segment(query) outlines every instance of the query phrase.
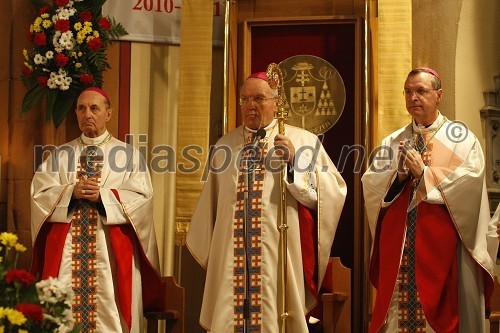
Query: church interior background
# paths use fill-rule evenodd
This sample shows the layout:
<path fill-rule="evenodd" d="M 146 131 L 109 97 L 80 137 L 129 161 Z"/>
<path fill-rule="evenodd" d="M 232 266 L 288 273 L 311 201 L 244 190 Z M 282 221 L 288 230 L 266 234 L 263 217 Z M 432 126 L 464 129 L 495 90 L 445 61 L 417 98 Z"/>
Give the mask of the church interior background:
<path fill-rule="evenodd" d="M 206 148 L 200 159 L 205 162 L 208 149 L 219 137 L 240 124 L 237 105 L 237 90 L 243 79 L 252 72 L 265 70 L 264 66 L 271 62 L 279 62 L 292 55 L 304 53 L 322 55 L 334 65 L 344 78 L 347 94 L 346 105 L 339 123 L 327 132 L 324 143 L 336 164 L 343 145 L 359 144 L 369 153 L 383 137 L 410 121 L 400 92 L 410 68 L 421 66 L 432 67 L 439 72 L 443 82 L 444 96 L 440 109 L 447 118 L 463 120 L 480 139 L 484 151 L 489 140 L 479 111 L 487 106 L 483 93 L 497 90 L 496 101 L 492 107 L 498 109 L 498 84 L 500 72 L 500 46 L 496 22 L 500 16 L 500 2 L 496 0 L 312 0 L 308 1 L 252 0 L 233 0 L 228 5 L 226 45 L 213 45 L 212 38 L 213 5 L 204 0 L 184 0 L 182 19 L 180 44 L 115 41 L 108 50 L 108 60 L 112 68 L 104 73 L 104 89 L 108 92 L 117 111 L 107 129 L 122 141 L 127 133 L 139 139 L 134 143 L 150 153 L 153 147 L 162 145 L 175 148 L 161 152 L 167 161 L 186 162 L 180 152 L 186 145 L 197 144 Z M 34 170 L 33 149 L 35 145 L 64 143 L 80 135 L 75 116 L 70 113 L 58 129 L 45 121 L 43 104 L 22 117 L 20 111 L 26 89 L 21 82 L 22 50 L 27 47 L 26 31 L 35 16 L 30 0 L 5 0 L 1 6 L 0 37 L 0 98 L 3 102 L 0 106 L 0 229 L 16 232 L 24 245 L 31 245 L 30 227 L 29 189 Z M 202 185 L 201 170 L 190 174 L 170 172 L 152 173 L 155 196 L 154 221 L 157 233 L 163 275 L 173 275 L 186 290 L 186 332 L 201 332 L 198 321 L 204 273 L 185 248 L 184 239 L 191 215 Z M 366 332 L 372 298 L 367 272 L 371 242 L 364 216 L 360 179 L 362 172 L 355 172 L 356 156 L 349 156 L 343 174 L 350 189 L 332 252 L 352 271 L 352 332 Z M 335 40 L 331 48 L 300 43 L 318 37 Z M 20 264 L 29 268 L 29 251 Z M 367 158 L 361 161 L 361 171 L 366 168 Z M 148 134 L 142 142 L 138 134 Z"/>

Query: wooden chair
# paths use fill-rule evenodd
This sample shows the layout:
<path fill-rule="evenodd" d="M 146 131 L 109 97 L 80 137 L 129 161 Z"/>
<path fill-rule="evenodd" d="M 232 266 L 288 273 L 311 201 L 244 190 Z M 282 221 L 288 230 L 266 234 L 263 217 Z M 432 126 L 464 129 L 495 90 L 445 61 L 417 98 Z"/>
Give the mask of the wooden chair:
<path fill-rule="evenodd" d="M 351 302 L 350 298 L 351 292 L 351 273 L 349 268 L 344 267 L 338 257 L 331 257 L 332 270 L 330 276 L 325 276 L 325 279 L 331 279 L 332 293 L 322 293 L 323 309 L 323 329 L 324 333 L 351 333 Z"/>
<path fill-rule="evenodd" d="M 494 290 L 492 295 L 490 299 L 490 309 L 491 311 L 489 316 L 490 328 L 490 333 L 496 333 L 500 332 L 500 325 L 499 327 L 500 321 L 500 284 L 498 279 L 495 275 L 494 280 Z"/>
<path fill-rule="evenodd" d="M 147 320 L 147 333 L 158 333 L 158 322 L 161 320 L 165 320 L 165 333 L 184 333 L 185 294 L 184 288 L 178 285 L 172 276 L 162 277 L 163 289 L 165 293 L 165 302 L 163 311 L 148 312 L 144 312 L 144 316 Z"/>

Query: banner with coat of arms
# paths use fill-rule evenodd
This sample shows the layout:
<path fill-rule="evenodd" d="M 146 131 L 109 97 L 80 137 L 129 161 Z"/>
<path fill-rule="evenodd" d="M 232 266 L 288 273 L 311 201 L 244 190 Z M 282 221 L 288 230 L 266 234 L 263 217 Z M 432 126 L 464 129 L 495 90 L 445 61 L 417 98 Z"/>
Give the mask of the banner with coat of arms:
<path fill-rule="evenodd" d="M 182 4 L 182 0 L 107 0 L 102 8 L 104 16 L 113 17 L 123 25 L 129 34 L 120 39 L 124 40 L 142 42 L 150 42 L 174 44 L 180 44 L 180 28 Z M 213 2 L 213 37 L 214 45 L 224 46 L 224 32 L 225 0 L 218 0 Z"/>

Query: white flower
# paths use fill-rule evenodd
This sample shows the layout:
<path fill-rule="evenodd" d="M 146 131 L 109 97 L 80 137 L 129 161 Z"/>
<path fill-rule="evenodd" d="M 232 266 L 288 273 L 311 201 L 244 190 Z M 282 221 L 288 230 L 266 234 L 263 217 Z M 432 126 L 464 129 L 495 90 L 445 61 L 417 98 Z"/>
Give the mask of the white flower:
<path fill-rule="evenodd" d="M 54 54 L 53 51 L 47 51 L 45 55 L 46 58 L 48 59 L 52 59 Z"/>
<path fill-rule="evenodd" d="M 60 35 L 61 37 L 61 33 L 60 31 L 56 31 L 54 34 L 52 42 L 53 42 L 54 47 L 60 47 L 59 41 Z"/>
<path fill-rule="evenodd" d="M 72 328 L 73 327 L 69 327 L 64 324 L 62 324 L 53 332 L 56 333 L 66 333 L 71 332 Z"/>
<path fill-rule="evenodd" d="M 51 89 L 56 89 L 57 87 L 57 86 L 54 82 L 53 80 L 49 79 L 47 81 L 47 86 Z"/>
<path fill-rule="evenodd" d="M 63 83 L 61 84 L 60 89 L 63 90 L 68 90 L 72 81 L 72 78 L 70 77 L 64 77 Z"/>
<path fill-rule="evenodd" d="M 47 86 L 51 89 L 55 89 L 57 88 L 57 84 L 55 83 L 54 79 L 49 78 L 47 81 Z"/>
<path fill-rule="evenodd" d="M 57 14 L 53 16 L 57 16 L 59 20 L 67 20 L 76 13 L 76 9 L 72 7 L 67 7 L 69 8 L 58 8 L 56 11 Z"/>
<path fill-rule="evenodd" d="M 58 326 L 53 332 L 67 333 L 72 331 L 75 323 L 72 311 L 72 301 L 74 297 L 74 293 L 70 286 L 68 286 L 57 279 L 52 277 L 45 280 L 39 281 L 36 285 L 37 292 L 39 297 L 40 303 L 44 310 L 44 320 L 54 323 Z M 63 75 L 51 73 L 51 77 L 64 77 L 65 72 L 60 70 L 59 73 L 63 73 Z M 71 78 L 66 76 L 63 80 L 71 82 Z M 59 88 L 63 89 L 64 85 Z"/>
<path fill-rule="evenodd" d="M 34 57 L 34 63 L 38 65 L 45 64 L 46 62 L 46 58 L 39 54 L 36 54 Z"/>
<path fill-rule="evenodd" d="M 60 36 L 59 42 L 61 46 L 68 50 L 70 50 L 73 48 L 74 44 L 73 39 L 73 35 L 72 31 L 68 31 L 63 33 L 62 32 L 61 38 Z"/>
<path fill-rule="evenodd" d="M 59 86 L 63 84 L 64 80 L 63 76 L 59 75 L 57 75 L 54 81 L 55 81 L 55 83 Z"/>

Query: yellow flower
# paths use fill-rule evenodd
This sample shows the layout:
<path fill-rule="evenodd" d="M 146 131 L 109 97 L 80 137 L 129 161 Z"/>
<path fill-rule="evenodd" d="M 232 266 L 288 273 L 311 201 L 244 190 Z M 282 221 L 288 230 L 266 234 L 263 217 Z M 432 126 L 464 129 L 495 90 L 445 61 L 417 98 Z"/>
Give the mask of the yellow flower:
<path fill-rule="evenodd" d="M 82 44 L 85 39 L 85 32 L 84 30 L 80 30 L 77 34 L 77 38 L 76 39 L 78 44 Z"/>
<path fill-rule="evenodd" d="M 0 243 L 4 244 L 5 245 L 9 248 L 14 246 L 17 242 L 18 240 L 18 236 L 12 233 L 4 232 L 0 234 Z M 27 64 L 25 61 L 25 65 Z"/>
<path fill-rule="evenodd" d="M 28 61 L 28 53 L 26 49 L 23 49 L 23 55 L 26 61 L 27 59 Z M 1 246 L 0 249 L 1 251 Z"/>
<path fill-rule="evenodd" d="M 39 17 L 44 18 L 48 18 L 50 15 L 48 13 L 44 13 Z"/>
<path fill-rule="evenodd" d="M 97 38 L 99 37 L 99 32 L 96 30 L 94 30 L 93 35 L 96 39 Z"/>
<path fill-rule="evenodd" d="M 4 262 L 3 261 L 3 257 L 0 257 L 0 263 Z"/>
<path fill-rule="evenodd" d="M 19 333 L 30 333 L 28 331 L 23 329 L 19 329 L 18 332 Z"/>
<path fill-rule="evenodd" d="M 41 27 L 42 22 L 42 18 L 41 17 L 37 17 L 34 22 L 32 26 L 33 27 L 33 31 L 38 32 L 42 31 L 41 30 L 40 25 Z M 30 29 L 31 31 L 31 27 L 30 25 Z"/>
<path fill-rule="evenodd" d="M 15 250 L 18 252 L 24 252 L 28 249 L 22 244 L 18 243 L 14 245 Z"/>
<path fill-rule="evenodd" d="M 84 26 L 81 31 L 82 32 L 85 34 L 88 34 L 92 33 L 92 23 L 90 22 L 84 22 Z"/>
<path fill-rule="evenodd" d="M 76 22 L 78 23 L 75 23 L 74 27 L 76 31 L 80 31 L 82 28 L 82 23 L 80 22 Z"/>
<path fill-rule="evenodd" d="M 44 20 L 42 23 L 42 26 L 46 29 L 47 29 L 52 26 L 53 22 L 52 24 L 52 21 L 48 20 Z"/>
<path fill-rule="evenodd" d="M 81 57 L 83 55 L 82 52 L 78 52 L 78 57 Z"/>
<path fill-rule="evenodd" d="M 4 326 L 0 326 L 0 333 L 4 333 Z"/>
<path fill-rule="evenodd" d="M 30 31 L 31 33 L 36 32 L 40 32 L 41 30 L 40 26 L 38 25 L 30 25 Z"/>
<path fill-rule="evenodd" d="M 27 318 L 19 311 L 12 309 L 7 309 L 7 311 L 6 316 L 10 323 L 14 325 L 18 325 L 19 326 L 23 324 L 27 321 Z"/>
<path fill-rule="evenodd" d="M 81 68 L 82 64 L 80 63 L 76 63 L 75 66 L 77 68 Z"/>

